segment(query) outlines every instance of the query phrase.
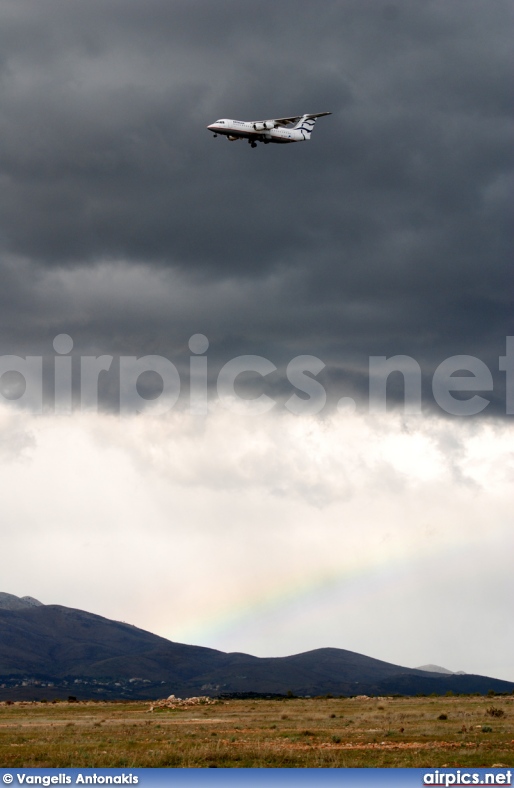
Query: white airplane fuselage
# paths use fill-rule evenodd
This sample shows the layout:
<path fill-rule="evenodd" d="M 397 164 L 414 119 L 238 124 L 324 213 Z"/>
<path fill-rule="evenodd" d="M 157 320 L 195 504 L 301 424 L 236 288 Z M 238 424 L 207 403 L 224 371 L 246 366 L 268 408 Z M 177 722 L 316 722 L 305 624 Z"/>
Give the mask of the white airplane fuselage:
<path fill-rule="evenodd" d="M 229 119 L 221 119 L 206 127 L 216 136 L 217 134 L 225 136 L 232 141 L 239 139 L 247 139 L 251 141 L 267 143 L 290 143 L 309 139 L 309 134 L 302 129 L 277 127 L 266 128 L 266 122 L 258 123 L 248 122 Z"/>

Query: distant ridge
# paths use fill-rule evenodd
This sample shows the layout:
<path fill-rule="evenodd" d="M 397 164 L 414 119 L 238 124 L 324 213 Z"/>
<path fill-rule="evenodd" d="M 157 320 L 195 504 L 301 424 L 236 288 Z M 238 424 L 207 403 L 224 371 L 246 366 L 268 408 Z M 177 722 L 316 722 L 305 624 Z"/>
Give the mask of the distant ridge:
<path fill-rule="evenodd" d="M 26 608 L 42 606 L 42 603 L 30 596 L 18 597 L 14 595 L 3 592 L 0 592 L 0 610 L 15 610 L 26 609 Z"/>
<path fill-rule="evenodd" d="M 430 672 L 443 674 L 448 675 L 466 675 L 464 671 L 451 671 L 443 667 L 437 665 L 432 664 L 424 665 L 415 669 Z"/>
<path fill-rule="evenodd" d="M 488 677 L 437 672 L 403 667 L 339 648 L 323 648 L 287 657 L 261 658 L 242 653 L 226 653 L 213 649 L 176 643 L 133 626 L 79 610 L 56 605 L 44 605 L 29 597 L 20 598 L 4 593 L 0 595 L 0 700 L 17 699 L 66 698 L 69 694 L 79 698 L 153 699 L 173 694 L 183 697 L 194 695 L 260 694 L 312 696 L 321 695 L 403 695 L 461 693 L 514 693 L 514 683 Z"/>

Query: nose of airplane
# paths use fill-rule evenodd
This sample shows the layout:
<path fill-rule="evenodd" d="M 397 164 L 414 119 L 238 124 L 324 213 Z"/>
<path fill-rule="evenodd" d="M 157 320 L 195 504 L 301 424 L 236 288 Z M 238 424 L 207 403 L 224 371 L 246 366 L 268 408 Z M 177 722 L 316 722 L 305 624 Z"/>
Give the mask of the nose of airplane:
<path fill-rule="evenodd" d="M 214 130 L 215 126 L 215 124 L 211 124 L 206 127 L 209 130 Z"/>

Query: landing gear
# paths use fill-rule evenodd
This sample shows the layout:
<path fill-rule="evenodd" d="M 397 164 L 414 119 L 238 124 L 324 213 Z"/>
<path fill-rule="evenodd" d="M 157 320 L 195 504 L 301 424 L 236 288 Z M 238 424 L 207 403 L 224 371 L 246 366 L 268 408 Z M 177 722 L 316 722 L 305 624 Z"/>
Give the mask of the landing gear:
<path fill-rule="evenodd" d="M 257 147 L 257 143 L 255 141 L 251 140 L 249 140 L 249 142 L 252 148 L 256 148 Z"/>
<path fill-rule="evenodd" d="M 219 135 L 216 134 L 214 134 L 213 137 L 215 138 Z"/>

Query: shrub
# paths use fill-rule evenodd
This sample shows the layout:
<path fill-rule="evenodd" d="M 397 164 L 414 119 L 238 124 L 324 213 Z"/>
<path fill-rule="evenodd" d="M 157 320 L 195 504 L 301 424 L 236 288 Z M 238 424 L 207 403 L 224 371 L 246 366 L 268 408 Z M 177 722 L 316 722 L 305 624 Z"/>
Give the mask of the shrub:
<path fill-rule="evenodd" d="M 443 713 L 439 715 L 438 719 L 441 720 L 447 720 L 448 718 L 447 714 Z"/>
<path fill-rule="evenodd" d="M 484 733 L 488 733 L 492 732 L 492 727 L 488 726 L 482 726 L 482 732 Z"/>
<path fill-rule="evenodd" d="M 342 743 L 341 742 L 341 738 L 339 736 L 333 735 L 332 738 L 332 742 L 336 744 Z"/>
<path fill-rule="evenodd" d="M 490 706 L 486 711 L 487 714 L 494 717 L 500 717 L 504 716 L 505 711 L 501 708 Z"/>

